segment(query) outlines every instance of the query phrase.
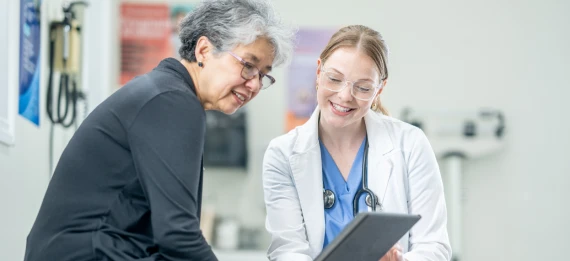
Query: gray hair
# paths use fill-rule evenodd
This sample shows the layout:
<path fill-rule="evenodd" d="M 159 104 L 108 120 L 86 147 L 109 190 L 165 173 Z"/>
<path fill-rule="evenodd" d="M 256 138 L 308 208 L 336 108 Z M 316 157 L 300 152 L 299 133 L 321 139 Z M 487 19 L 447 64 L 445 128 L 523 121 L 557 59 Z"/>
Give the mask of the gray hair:
<path fill-rule="evenodd" d="M 198 5 L 181 21 L 179 28 L 182 45 L 178 51 L 182 58 L 191 62 L 196 62 L 195 50 L 197 41 L 201 36 L 206 36 L 215 48 L 214 54 L 231 50 L 239 45 L 246 45 L 252 43 L 259 37 L 266 37 L 273 46 L 274 64 L 278 65 L 289 62 L 294 48 L 293 42 L 296 31 L 282 22 L 268 0 L 205 0 Z"/>

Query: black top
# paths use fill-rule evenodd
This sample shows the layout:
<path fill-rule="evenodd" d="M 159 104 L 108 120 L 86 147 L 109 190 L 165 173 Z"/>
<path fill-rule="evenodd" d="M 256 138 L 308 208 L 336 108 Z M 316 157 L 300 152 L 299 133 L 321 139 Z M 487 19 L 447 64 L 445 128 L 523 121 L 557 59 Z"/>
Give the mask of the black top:
<path fill-rule="evenodd" d="M 211 249 L 203 237 L 199 226 L 202 180 L 202 159 L 205 134 L 205 112 L 199 101 L 191 78 L 185 67 L 177 60 L 170 58 L 164 60 L 150 73 L 135 78 L 108 98 L 94 110 L 80 126 L 63 152 L 47 190 L 39 213 L 27 240 L 25 261 L 146 260 L 217 260 Z"/>

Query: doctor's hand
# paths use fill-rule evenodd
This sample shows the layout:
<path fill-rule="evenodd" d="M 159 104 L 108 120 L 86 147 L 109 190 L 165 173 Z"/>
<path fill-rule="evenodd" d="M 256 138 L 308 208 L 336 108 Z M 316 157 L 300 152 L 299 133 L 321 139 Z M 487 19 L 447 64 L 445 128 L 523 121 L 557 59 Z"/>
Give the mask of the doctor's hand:
<path fill-rule="evenodd" d="M 391 248 L 379 261 L 404 261 L 403 257 L 402 250 L 399 244 L 397 244 Z"/>

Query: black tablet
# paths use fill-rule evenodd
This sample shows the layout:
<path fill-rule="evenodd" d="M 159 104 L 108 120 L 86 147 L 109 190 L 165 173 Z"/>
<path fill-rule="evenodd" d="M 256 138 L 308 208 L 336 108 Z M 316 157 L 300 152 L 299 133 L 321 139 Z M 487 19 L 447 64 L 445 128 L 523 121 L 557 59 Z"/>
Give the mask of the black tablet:
<path fill-rule="evenodd" d="M 413 215 L 377 212 L 362 212 L 357 215 L 341 232 L 321 253 L 314 261 L 377 261 L 385 255 L 422 217 L 418 215 Z"/>

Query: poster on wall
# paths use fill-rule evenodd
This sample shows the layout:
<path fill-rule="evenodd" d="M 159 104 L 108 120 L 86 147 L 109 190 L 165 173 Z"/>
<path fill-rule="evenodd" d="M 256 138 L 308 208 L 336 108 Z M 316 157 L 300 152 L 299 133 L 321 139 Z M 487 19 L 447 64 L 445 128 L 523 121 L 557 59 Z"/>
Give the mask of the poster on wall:
<path fill-rule="evenodd" d="M 19 103 L 18 110 L 20 115 L 39 126 L 39 107 L 40 91 L 39 93 L 40 79 L 40 14 L 39 9 L 40 5 L 40 1 L 36 0 L 20 0 L 20 35 L 19 58 Z"/>
<path fill-rule="evenodd" d="M 178 51 L 180 47 L 181 43 L 178 37 L 178 24 L 187 13 L 192 10 L 193 5 L 183 4 L 170 5 L 166 4 L 123 3 L 121 3 L 121 21 L 120 34 L 121 44 L 120 85 L 123 85 L 136 76 L 147 73 L 157 66 L 162 59 L 170 57 L 179 58 Z"/>
<path fill-rule="evenodd" d="M 119 82 L 122 86 L 136 76 L 149 72 L 163 59 L 171 56 L 172 50 L 170 39 L 171 32 L 170 11 L 168 4 L 152 4 L 122 3 L 120 9 L 120 32 L 121 52 L 120 77 Z"/>
<path fill-rule="evenodd" d="M 316 96 L 316 79 L 317 61 L 321 52 L 328 42 L 330 38 L 336 30 L 330 29 L 300 29 L 297 34 L 297 43 L 291 63 L 287 71 L 287 109 L 285 123 L 286 132 L 306 122 L 309 118 L 317 105 Z"/>

